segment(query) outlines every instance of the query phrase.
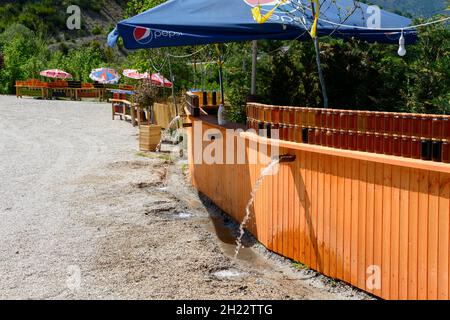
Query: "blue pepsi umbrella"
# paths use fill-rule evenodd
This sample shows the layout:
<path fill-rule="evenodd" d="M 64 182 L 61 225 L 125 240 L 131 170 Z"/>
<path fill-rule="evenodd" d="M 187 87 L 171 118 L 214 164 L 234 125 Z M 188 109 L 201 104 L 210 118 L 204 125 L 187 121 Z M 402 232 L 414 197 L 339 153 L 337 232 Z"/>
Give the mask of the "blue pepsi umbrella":
<path fill-rule="evenodd" d="M 306 39 L 310 36 L 305 30 L 310 30 L 314 22 L 314 16 L 310 7 L 310 0 L 177 0 L 170 0 L 163 4 L 136 16 L 120 22 L 108 37 L 109 46 L 114 46 L 120 35 L 123 39 L 124 45 L 127 49 L 154 48 L 161 47 L 193 45 L 267 39 L 287 40 L 292 39 Z M 390 43 L 398 43 L 403 29 L 411 25 L 411 20 L 393 13 L 381 10 L 379 18 L 380 25 L 374 26 L 374 13 L 367 4 L 358 3 L 359 8 L 355 11 L 343 22 L 341 21 L 348 16 L 347 10 L 355 5 L 353 0 L 321 0 L 322 5 L 317 30 L 318 36 L 330 35 L 345 39 L 356 38 L 371 42 Z M 260 7 L 261 14 L 267 13 L 280 4 L 268 21 L 262 24 L 255 21 L 251 8 Z M 404 36 L 407 44 L 414 42 L 416 38 L 416 30 L 404 30 Z"/>
<path fill-rule="evenodd" d="M 309 31 L 315 22 L 315 13 L 310 0 L 170 0 L 156 7 L 138 15 L 120 22 L 108 37 L 108 43 L 112 48 L 117 42 L 121 36 L 126 49 L 134 49 L 194 45 L 268 39 L 277 40 L 301 40 L 310 39 Z M 351 0 L 321 0 L 320 18 L 317 22 L 317 36 L 324 36 L 331 35 L 342 39 L 358 38 L 369 42 L 390 43 L 398 43 L 403 33 L 406 45 L 415 42 L 417 38 L 416 30 L 407 28 L 411 25 L 411 20 L 396 14 L 381 10 L 378 16 L 374 15 L 373 7 L 357 2 L 358 10 L 348 12 L 349 8 L 353 8 L 355 1 Z M 257 8 L 260 15 L 269 17 L 265 23 L 259 23 L 252 11 Z M 252 78 L 252 92 L 256 76 L 256 70 L 254 66 Z M 223 96 L 222 73 L 220 69 L 222 100 Z M 254 49 L 253 57 L 255 67 L 256 63 L 256 49 Z"/>

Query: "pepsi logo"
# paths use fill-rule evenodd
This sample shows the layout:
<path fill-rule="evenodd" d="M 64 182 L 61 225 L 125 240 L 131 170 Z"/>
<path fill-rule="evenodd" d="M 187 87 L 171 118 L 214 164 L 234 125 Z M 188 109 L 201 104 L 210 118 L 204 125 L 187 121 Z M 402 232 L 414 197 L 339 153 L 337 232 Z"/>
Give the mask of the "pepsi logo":
<path fill-rule="evenodd" d="M 151 29 L 150 28 L 140 27 L 136 27 L 133 32 L 134 39 L 139 43 L 142 44 L 146 44 L 150 43 L 153 39 L 153 33 Z"/>

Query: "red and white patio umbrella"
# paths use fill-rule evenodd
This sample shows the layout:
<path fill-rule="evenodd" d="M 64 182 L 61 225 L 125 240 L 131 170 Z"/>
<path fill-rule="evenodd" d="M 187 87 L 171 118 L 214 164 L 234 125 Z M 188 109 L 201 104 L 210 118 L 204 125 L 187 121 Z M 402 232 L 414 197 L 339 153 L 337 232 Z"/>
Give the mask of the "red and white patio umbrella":
<path fill-rule="evenodd" d="M 45 77 L 61 79 L 69 79 L 73 78 L 72 75 L 62 70 L 57 69 L 53 69 L 51 70 L 47 70 L 40 72 L 40 75 Z"/>
<path fill-rule="evenodd" d="M 127 69 L 123 71 L 123 75 L 126 77 L 137 80 L 140 80 L 149 78 L 149 75 L 146 71 L 145 73 L 141 73 L 138 71 L 134 69 Z"/>
<path fill-rule="evenodd" d="M 151 81 L 154 85 L 163 87 L 167 88 L 171 88 L 173 86 L 172 82 L 165 78 L 165 77 L 158 73 L 156 73 L 151 75 Z"/>

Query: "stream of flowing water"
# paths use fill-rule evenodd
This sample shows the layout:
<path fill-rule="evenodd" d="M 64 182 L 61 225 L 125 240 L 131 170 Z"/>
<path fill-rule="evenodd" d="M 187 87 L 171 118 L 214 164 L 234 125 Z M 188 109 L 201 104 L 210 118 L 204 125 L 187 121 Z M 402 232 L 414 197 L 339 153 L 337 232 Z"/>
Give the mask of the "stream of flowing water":
<path fill-rule="evenodd" d="M 157 151 L 161 151 L 161 149 L 164 138 L 165 135 L 170 132 L 170 131 L 181 118 L 181 116 L 177 116 L 173 119 L 172 119 L 167 128 L 166 128 L 161 136 L 161 139 L 157 147 Z M 176 133 L 175 139 L 178 139 L 179 135 L 179 128 L 177 128 Z"/>
<path fill-rule="evenodd" d="M 254 203 L 255 199 L 257 193 L 261 187 L 263 182 L 266 177 L 275 174 L 274 170 L 277 169 L 280 163 L 280 159 L 278 158 L 273 160 L 269 165 L 262 170 L 260 176 L 256 181 L 255 185 L 250 195 L 250 199 L 246 207 L 246 214 L 240 226 L 239 231 L 239 236 L 236 241 L 236 248 L 234 257 L 236 260 L 243 245 L 242 242 L 245 232 L 245 228 L 251 216 L 251 209 Z"/>

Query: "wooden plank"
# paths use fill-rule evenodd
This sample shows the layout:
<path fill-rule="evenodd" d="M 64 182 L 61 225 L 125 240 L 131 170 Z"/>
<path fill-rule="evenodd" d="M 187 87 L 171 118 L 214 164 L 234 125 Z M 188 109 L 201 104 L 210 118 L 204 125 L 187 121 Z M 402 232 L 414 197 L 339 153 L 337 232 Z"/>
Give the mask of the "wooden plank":
<path fill-rule="evenodd" d="M 338 158 L 334 157 L 330 157 L 331 165 L 331 187 L 330 220 L 330 246 L 329 250 L 330 270 L 329 275 L 333 278 L 337 278 L 337 241 L 338 219 Z"/>
<path fill-rule="evenodd" d="M 345 191 L 346 180 L 345 175 L 345 160 L 339 157 L 338 164 L 338 202 L 337 225 L 337 258 L 336 265 L 337 263 L 336 274 L 337 278 L 344 279 L 344 233 L 345 199 L 346 192 Z"/>
<path fill-rule="evenodd" d="M 288 174 L 288 168 L 286 164 L 280 164 L 280 173 L 279 177 L 281 186 L 281 193 L 279 193 L 279 201 L 281 202 L 281 206 L 282 210 L 279 213 L 279 217 L 280 229 L 279 233 L 280 241 L 279 253 L 287 253 L 288 247 L 288 203 L 287 199 L 283 196 L 289 192 L 287 180 Z M 286 150 L 283 149 L 281 154 L 285 154 Z"/>
<path fill-rule="evenodd" d="M 440 188 L 439 173 L 431 172 L 430 175 L 430 185 L 429 208 L 428 217 L 429 215 L 428 234 L 428 299 L 437 300 L 438 276 L 438 253 L 439 231 L 439 196 Z"/>
<path fill-rule="evenodd" d="M 266 216 L 266 245 L 269 249 L 273 248 L 273 242 L 272 238 L 273 230 L 273 216 L 272 218 L 273 210 L 273 195 L 274 177 L 270 175 L 267 179 L 267 186 L 265 194 L 265 195 L 267 199 L 266 209 L 267 207 Z M 268 151 L 270 155 L 271 153 L 271 149 L 269 147 Z"/>
<path fill-rule="evenodd" d="M 401 179 L 400 202 L 399 239 L 399 289 L 398 298 L 402 300 L 408 299 L 408 266 L 409 232 L 408 234 L 409 226 L 409 208 L 410 186 L 410 172 L 409 168 L 400 168 L 399 170 Z"/>
<path fill-rule="evenodd" d="M 318 250 L 317 228 L 318 222 L 318 166 L 319 158 L 317 154 L 313 154 L 312 157 L 311 170 L 312 174 L 311 187 L 311 220 L 312 222 L 310 232 L 310 241 L 311 245 L 310 258 L 311 261 L 310 266 L 315 270 L 317 270 Z"/>
<path fill-rule="evenodd" d="M 365 161 L 361 161 L 359 167 L 359 191 L 358 214 L 358 222 L 357 226 L 358 230 L 357 265 L 357 284 L 356 284 L 359 288 L 366 289 L 366 249 L 367 217 L 369 215 L 367 209 L 367 201 L 369 196 L 367 192 L 367 179 L 368 163 Z"/>
<path fill-rule="evenodd" d="M 306 189 L 306 162 L 307 160 L 305 152 L 300 151 L 300 159 L 299 163 L 300 167 L 300 174 L 299 178 L 300 178 L 299 184 L 300 190 L 300 246 L 300 262 L 306 264 L 307 262 L 306 256 L 307 234 L 307 225 L 306 218 L 308 207 Z"/>
<path fill-rule="evenodd" d="M 367 162 L 367 195 L 366 236 L 366 242 L 365 246 L 366 250 L 365 255 L 365 259 L 364 272 L 366 280 L 365 289 L 370 293 L 374 294 L 374 284 L 372 281 L 368 286 L 367 284 L 369 279 L 367 279 L 372 268 L 376 265 L 375 260 L 374 254 L 375 244 L 374 240 L 375 230 L 375 194 L 376 196 L 375 187 L 375 163 L 371 162 Z"/>
<path fill-rule="evenodd" d="M 295 195 L 294 197 L 295 190 L 294 179 L 295 161 L 294 163 L 290 163 L 286 165 L 287 170 L 288 174 L 288 194 L 293 195 L 288 199 L 288 246 L 287 255 L 290 257 L 294 257 L 294 213 Z"/>
<path fill-rule="evenodd" d="M 391 216 L 390 243 L 390 299 L 394 299 L 397 300 L 399 296 L 399 263 L 400 251 L 399 253 L 400 245 L 400 195 L 401 179 L 405 179 L 401 175 L 399 167 L 392 167 L 392 196 L 391 209 L 392 207 Z"/>
<path fill-rule="evenodd" d="M 330 275 L 330 240 L 331 220 L 331 157 L 327 155 L 324 159 L 325 176 L 324 179 L 324 191 L 325 195 L 324 200 L 324 208 L 323 231 L 323 243 L 322 247 L 323 263 L 323 271 L 325 275 Z"/>
<path fill-rule="evenodd" d="M 351 228 L 352 198 L 352 161 L 345 160 L 345 184 L 344 213 L 344 264 L 343 269 L 344 271 L 343 280 L 349 283 L 351 282 L 351 234 L 352 236 Z"/>
<path fill-rule="evenodd" d="M 419 214 L 418 219 L 418 290 L 418 299 L 422 300 L 427 299 L 428 293 L 428 285 L 427 287 L 428 277 L 427 275 L 428 271 L 428 215 L 429 209 L 428 205 L 429 195 L 429 190 L 428 171 L 420 171 L 419 182 L 419 201 L 418 210 Z"/>
<path fill-rule="evenodd" d="M 282 200 L 279 195 L 282 195 L 282 192 L 281 169 L 279 169 L 278 175 L 274 177 L 275 186 L 273 204 L 274 202 L 273 222 L 274 220 L 273 249 L 275 252 L 279 252 L 282 247 L 280 244 L 280 233 L 282 222 L 280 219 L 282 210 L 283 209 L 282 204 Z"/>
<path fill-rule="evenodd" d="M 384 165 L 383 172 L 383 212 L 382 217 L 383 221 L 382 226 L 382 266 L 382 297 L 385 299 L 390 299 L 390 288 L 391 254 L 390 250 L 391 232 L 391 225 L 392 207 L 391 203 L 392 199 L 392 166 L 388 165 Z"/>
<path fill-rule="evenodd" d="M 312 153 L 306 153 L 306 171 L 305 176 L 306 180 L 305 187 L 305 263 L 306 265 L 311 266 L 311 241 L 312 219 L 312 211 L 311 204 L 312 190 L 311 186 L 312 180 L 312 172 L 311 168 L 312 158 Z"/>
<path fill-rule="evenodd" d="M 300 235 L 301 231 L 300 222 L 301 206 L 300 194 L 301 190 L 300 186 L 301 180 L 301 174 L 300 170 L 301 166 L 301 151 L 295 151 L 296 160 L 293 167 L 294 187 L 293 193 L 294 197 L 294 236 L 293 243 L 294 241 L 293 247 L 294 253 L 293 257 L 295 261 L 300 261 Z"/>
<path fill-rule="evenodd" d="M 446 174 L 440 174 L 440 185 L 439 208 L 439 251 L 438 255 L 439 259 L 438 272 L 438 299 L 442 300 L 446 300 L 450 299 L 449 290 L 449 253 L 450 249 L 449 244 L 449 228 L 450 220 L 449 216 L 450 210 L 449 206 L 450 190 L 450 175 Z"/>
<path fill-rule="evenodd" d="M 450 166 L 447 164 L 439 162 L 426 161 L 414 159 L 388 155 L 339 149 L 314 145 L 284 141 L 279 141 L 281 147 L 287 148 L 293 150 L 300 150 L 317 154 L 322 154 L 340 157 L 348 159 L 368 161 L 385 164 L 433 171 L 445 173 L 450 173 Z M 268 144 L 275 143 L 272 139 L 263 138 L 251 133 L 242 133 L 241 135 L 247 139 L 255 140 Z"/>
<path fill-rule="evenodd" d="M 359 203 L 360 199 L 359 191 L 360 169 L 360 161 L 356 160 L 352 160 L 352 179 L 351 214 L 351 248 L 350 252 L 351 264 L 350 270 L 351 274 L 350 281 L 351 284 L 356 286 L 358 283 L 358 248 L 359 240 L 358 236 L 359 228 Z"/>
<path fill-rule="evenodd" d="M 316 227 L 317 243 L 316 256 L 317 270 L 323 274 L 323 258 L 324 236 L 324 207 L 325 189 L 324 181 L 325 179 L 324 156 L 319 156 L 317 160 L 318 160 L 317 195 L 317 229 Z"/>
<path fill-rule="evenodd" d="M 410 169 L 411 173 L 410 172 L 409 206 L 408 240 L 408 299 L 415 300 L 418 298 L 418 234 L 419 200 L 419 169 Z"/>

